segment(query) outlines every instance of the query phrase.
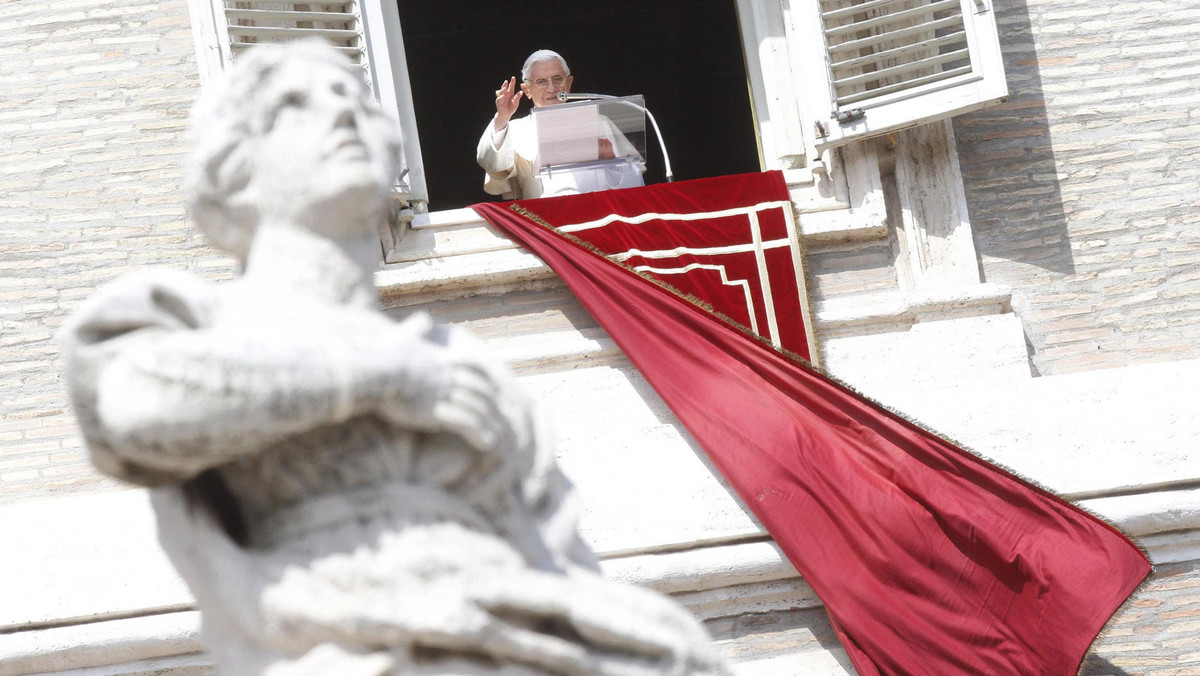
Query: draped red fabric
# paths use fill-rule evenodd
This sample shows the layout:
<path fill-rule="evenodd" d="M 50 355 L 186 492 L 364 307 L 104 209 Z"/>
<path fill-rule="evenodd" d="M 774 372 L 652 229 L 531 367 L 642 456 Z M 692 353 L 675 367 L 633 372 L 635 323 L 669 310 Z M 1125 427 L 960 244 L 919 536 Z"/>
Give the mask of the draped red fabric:
<path fill-rule="evenodd" d="M 1065 501 L 1006 472 L 891 413 L 712 315 L 711 311 L 548 227 L 594 222 L 597 213 L 676 213 L 706 211 L 788 199 L 778 173 L 686 182 L 615 192 L 474 206 L 478 212 L 553 268 L 667 403 L 826 605 L 844 647 L 860 675 L 1074 675 L 1098 631 L 1152 569 L 1143 553 L 1117 530 Z M 673 221 L 657 220 L 650 237 L 660 239 Z"/>
<path fill-rule="evenodd" d="M 811 360 L 803 315 L 804 277 L 793 210 L 781 172 L 761 174 L 749 174 L 650 186 L 633 190 L 608 191 L 559 199 L 537 200 L 538 216 L 560 227 L 562 232 L 610 255 L 618 256 L 622 265 L 668 283 L 675 291 L 698 299 L 771 343 Z"/>

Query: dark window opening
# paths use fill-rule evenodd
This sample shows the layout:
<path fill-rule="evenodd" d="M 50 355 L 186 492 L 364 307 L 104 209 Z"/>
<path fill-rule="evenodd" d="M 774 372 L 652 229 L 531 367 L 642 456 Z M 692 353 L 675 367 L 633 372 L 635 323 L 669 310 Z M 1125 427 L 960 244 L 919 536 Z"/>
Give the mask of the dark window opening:
<path fill-rule="evenodd" d="M 475 146 L 494 113 L 494 90 L 511 75 L 520 79 L 520 68 L 528 54 L 545 47 L 564 55 L 574 77 L 573 91 L 618 95 L 642 94 L 664 137 L 675 180 L 760 171 L 760 166 L 735 6 L 732 0 L 614 0 L 595 6 L 539 0 L 509 0 L 505 2 L 447 2 L 443 0 L 398 0 L 431 209 L 442 210 L 498 198 L 483 193 L 483 172 L 475 162 Z M 665 180 L 661 152 L 647 121 L 647 185 Z M 517 116 L 527 115 L 531 105 L 525 100 Z"/>

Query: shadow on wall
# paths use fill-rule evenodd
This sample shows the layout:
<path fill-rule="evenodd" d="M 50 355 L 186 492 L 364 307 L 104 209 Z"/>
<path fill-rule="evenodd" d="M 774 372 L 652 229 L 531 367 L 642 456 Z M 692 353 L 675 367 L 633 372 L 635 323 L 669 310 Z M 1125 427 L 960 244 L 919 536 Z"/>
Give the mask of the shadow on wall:
<path fill-rule="evenodd" d="M 1113 664 L 1108 660 L 1093 654 L 1089 654 L 1085 660 L 1080 673 L 1083 676 L 1132 676 L 1129 672 Z"/>
<path fill-rule="evenodd" d="M 823 607 L 813 608 L 802 608 L 762 613 L 753 613 L 707 620 L 705 626 L 719 647 L 727 648 L 736 639 L 737 652 L 725 652 L 734 664 L 747 658 L 756 660 L 789 659 L 801 654 L 808 654 L 810 660 L 818 650 L 828 653 L 827 660 L 818 666 L 810 662 L 811 673 L 848 674 L 856 673 L 845 651 L 832 628 L 827 612 Z"/>
<path fill-rule="evenodd" d="M 976 249 L 981 259 L 1004 259 L 1065 275 L 1075 273 L 1063 200 L 1059 186 L 1035 44 L 1026 1 L 1017 0 L 994 5 L 1010 95 L 1007 101 L 983 110 L 954 118 L 953 125 Z"/>

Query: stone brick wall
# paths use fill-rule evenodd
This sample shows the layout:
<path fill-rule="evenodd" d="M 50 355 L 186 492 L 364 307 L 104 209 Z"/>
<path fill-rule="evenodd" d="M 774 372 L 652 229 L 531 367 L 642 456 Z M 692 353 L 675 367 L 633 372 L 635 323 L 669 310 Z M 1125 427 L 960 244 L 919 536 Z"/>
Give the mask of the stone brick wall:
<path fill-rule="evenodd" d="M 1096 643 L 1084 664 L 1081 676 L 1194 676 L 1200 674 L 1200 562 L 1193 561 L 1159 566 L 1155 573 L 1115 616 Z"/>
<path fill-rule="evenodd" d="M 1200 18 L 1200 0 L 1097 3 L 1084 0 L 1016 0 L 995 3 L 1011 96 L 1006 103 L 953 121 L 974 233 L 986 280 L 1013 286 L 1014 308 L 1023 320 L 1036 369 L 1046 374 L 1200 357 L 1200 69 L 1193 55 L 1200 46 L 1195 27 Z"/>
<path fill-rule="evenodd" d="M 143 266 L 160 264 L 189 269 L 212 278 L 231 275 L 231 262 L 207 248 L 187 221 L 181 184 L 181 166 L 187 115 L 200 85 L 185 0 L 147 2 L 114 0 L 0 1 L 0 381 L 0 502 L 113 485 L 88 471 L 60 381 L 61 368 L 53 336 L 65 317 L 101 283 Z"/>

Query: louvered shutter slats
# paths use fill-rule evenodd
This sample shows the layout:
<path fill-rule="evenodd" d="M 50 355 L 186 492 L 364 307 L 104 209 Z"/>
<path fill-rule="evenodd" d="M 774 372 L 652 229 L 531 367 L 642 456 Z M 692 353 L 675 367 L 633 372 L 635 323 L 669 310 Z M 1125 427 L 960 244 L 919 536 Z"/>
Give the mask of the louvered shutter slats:
<path fill-rule="evenodd" d="M 300 21 L 317 22 L 325 24 L 343 25 L 352 24 L 357 19 L 353 13 L 343 12 L 292 11 L 278 10 L 250 9 L 227 9 L 225 15 L 232 27 L 234 21 L 249 21 L 252 26 L 258 21 L 273 21 L 296 22 Z"/>
<path fill-rule="evenodd" d="M 913 44 L 881 51 L 862 57 L 847 59 L 840 61 L 833 68 L 835 74 L 851 69 L 861 68 L 865 65 L 875 63 L 882 59 L 896 59 L 919 52 L 926 51 L 946 45 L 962 43 L 966 40 L 964 33 L 960 31 L 941 37 L 923 41 Z"/>
<path fill-rule="evenodd" d="M 844 105 L 849 105 L 880 96 L 894 93 L 936 82 L 949 78 L 971 73 L 970 65 L 954 69 L 946 70 L 935 74 L 910 78 L 902 82 L 855 94 L 849 94 L 839 98 L 839 104 Z"/>
<path fill-rule="evenodd" d="M 832 64 L 836 68 L 847 55 L 856 56 L 861 60 L 878 62 L 884 59 L 882 52 L 893 48 L 888 46 L 898 42 L 912 41 L 904 47 L 921 45 L 922 39 L 934 32 L 941 30 L 958 28 L 957 34 L 966 35 L 961 31 L 962 21 L 955 16 L 931 21 L 914 26 L 894 29 L 884 33 L 872 33 L 829 46 L 829 53 L 839 58 Z"/>
<path fill-rule="evenodd" d="M 840 108 L 972 73 L 972 65 L 960 0 L 872 0 L 851 5 L 844 0 L 823 0 L 821 18 L 827 43 L 835 106 Z"/>
<path fill-rule="evenodd" d="M 870 0 L 844 7 L 828 8 L 828 2 L 822 9 L 822 18 L 827 22 L 839 22 L 853 17 L 854 14 L 879 10 L 895 5 L 901 5 L 912 0 Z"/>
<path fill-rule="evenodd" d="M 235 55 L 253 46 L 268 44 L 276 44 L 309 37 L 323 38 L 366 70 L 366 62 L 360 13 L 356 2 L 291 2 L 276 0 L 224 0 L 224 10 L 230 51 Z"/>
<path fill-rule="evenodd" d="M 842 79 L 835 79 L 834 83 L 839 86 L 851 86 L 882 79 L 893 78 L 901 78 L 901 83 L 914 78 L 907 75 L 916 71 L 922 70 L 931 66 L 939 66 L 954 61 L 970 58 L 965 48 L 952 51 L 927 58 L 914 61 L 909 61 L 902 64 Z M 942 72 L 948 72 L 948 68 Z M 966 67 L 969 72 L 970 67 Z"/>
<path fill-rule="evenodd" d="M 345 55 L 349 58 L 356 61 L 362 52 L 359 48 L 333 45 L 333 49 Z M 230 45 L 232 51 L 236 54 L 253 47 L 272 43 L 250 42 L 237 42 Z"/>
<path fill-rule="evenodd" d="M 295 27 L 245 26 L 230 26 L 229 31 L 231 36 L 245 37 L 274 38 L 279 41 L 290 40 L 313 36 L 326 38 L 332 41 L 346 41 L 355 39 L 358 34 L 355 30 Z"/>
<path fill-rule="evenodd" d="M 828 38 L 839 38 L 845 35 L 873 29 L 881 29 L 881 32 L 888 32 L 897 24 L 908 21 L 917 21 L 923 24 L 931 20 L 936 13 L 949 11 L 956 12 L 960 9 L 960 0 L 943 0 L 925 5 L 895 11 L 890 11 L 872 17 L 861 9 L 864 5 L 854 6 L 855 11 L 848 13 L 843 10 L 822 15 L 827 27 L 826 34 Z M 841 16 L 852 20 L 848 23 L 839 27 L 831 20 L 831 16 Z M 890 10 L 894 6 L 906 4 L 890 0 L 880 8 L 872 11 Z M 855 19 L 856 15 L 863 15 L 867 18 Z M 957 23 L 962 23 L 960 18 Z"/>

